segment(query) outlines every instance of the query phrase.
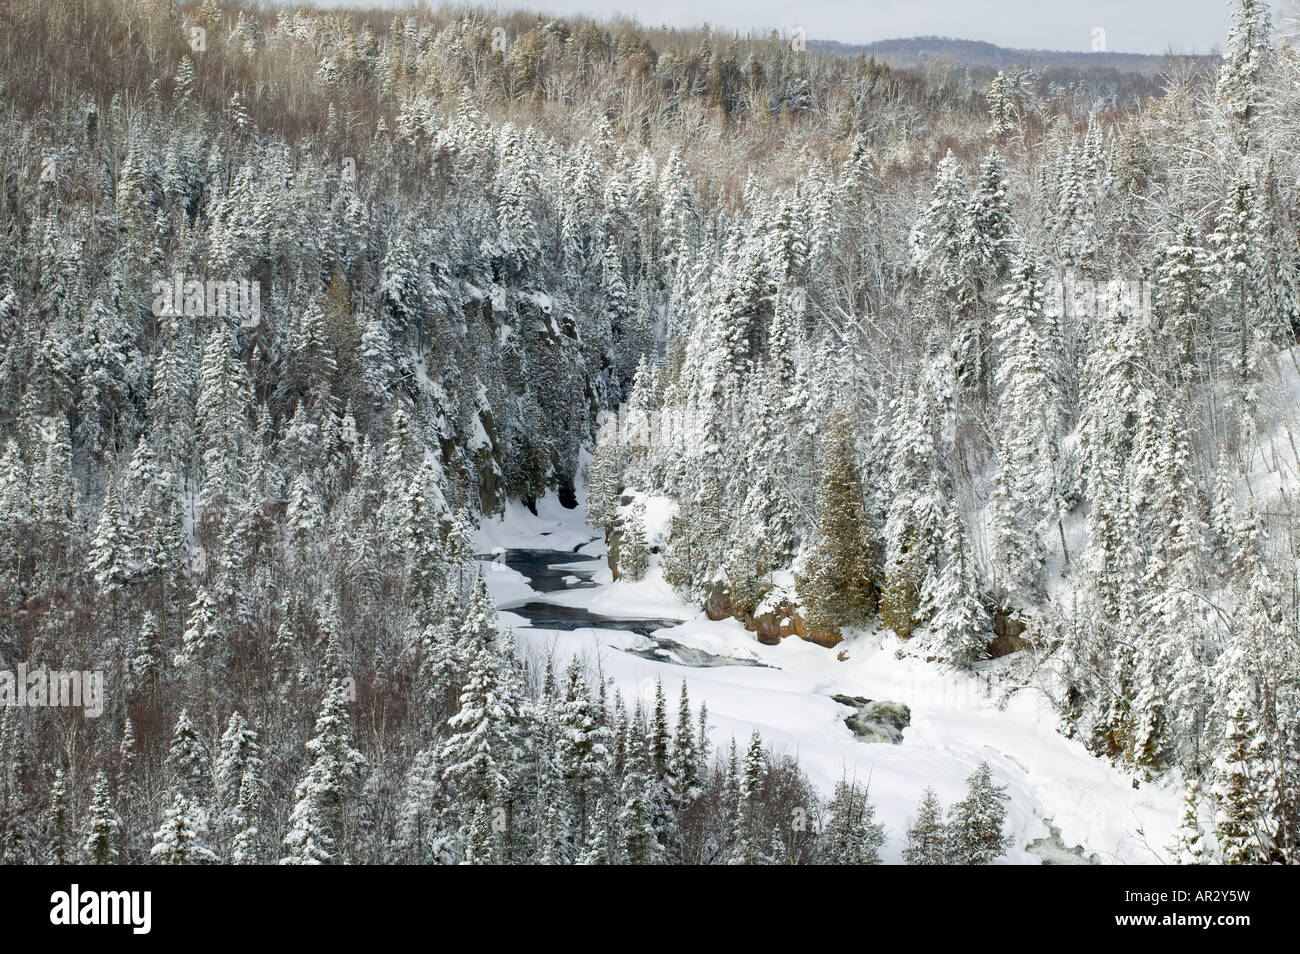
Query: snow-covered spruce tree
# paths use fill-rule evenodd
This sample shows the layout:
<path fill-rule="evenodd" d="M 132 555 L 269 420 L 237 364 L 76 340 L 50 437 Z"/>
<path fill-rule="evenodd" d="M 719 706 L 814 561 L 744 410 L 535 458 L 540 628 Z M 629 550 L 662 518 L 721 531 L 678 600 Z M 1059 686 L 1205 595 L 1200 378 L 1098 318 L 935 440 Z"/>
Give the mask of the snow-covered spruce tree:
<path fill-rule="evenodd" d="M 1204 605 L 1197 594 L 1204 586 L 1205 529 L 1199 520 L 1197 495 L 1189 474 L 1189 448 L 1174 413 L 1169 413 L 1164 424 L 1159 453 L 1144 463 L 1153 469 L 1154 496 L 1145 507 L 1153 541 L 1143 583 L 1146 594 L 1137 635 L 1135 708 L 1138 712 L 1134 753 L 1136 761 L 1149 769 L 1159 769 L 1172 753 L 1191 766 L 1202 765 L 1202 746 L 1207 713 L 1206 670 L 1209 654 L 1205 639 Z"/>
<path fill-rule="evenodd" d="M 949 832 L 943 821 L 943 809 L 933 788 L 927 788 L 917 808 L 915 820 L 907 832 L 907 840 L 903 855 L 905 863 L 911 865 L 933 865 L 949 863 Z"/>
<path fill-rule="evenodd" d="M 640 716 L 628 721 L 624 729 L 624 746 L 626 761 L 622 771 L 622 783 L 619 790 L 619 808 L 615 824 L 618 835 L 615 856 L 617 864 L 657 864 L 663 861 L 664 849 L 660 836 L 654 825 L 654 804 L 655 794 L 644 737 L 639 730 Z"/>
<path fill-rule="evenodd" d="M 62 768 L 57 768 L 51 784 L 48 801 L 41 820 L 42 848 L 46 863 L 55 864 L 66 864 L 71 862 L 74 846 L 72 840 L 74 836 L 67 801 L 67 787 L 66 776 Z"/>
<path fill-rule="evenodd" d="M 1221 362 L 1230 373 L 1234 384 L 1232 399 L 1242 414 L 1241 426 L 1248 435 L 1254 418 L 1250 414 L 1258 397 L 1257 372 L 1265 342 L 1275 331 L 1273 324 L 1277 316 L 1266 313 L 1261 306 L 1264 300 L 1261 293 L 1271 280 L 1262 270 L 1263 251 L 1266 242 L 1254 187 L 1247 177 L 1242 176 L 1231 182 L 1215 221 L 1215 230 L 1210 234 L 1211 254 L 1210 267 L 1214 276 L 1219 318 L 1215 334 L 1223 356 Z"/>
<path fill-rule="evenodd" d="M 735 808 L 728 863 L 749 865 L 762 863 L 766 844 L 761 807 L 761 792 L 767 777 L 767 764 L 760 735 L 755 730 L 751 735 L 748 748 L 742 762 L 732 771 L 735 778 Z"/>
<path fill-rule="evenodd" d="M 415 596 L 427 607 L 431 607 L 444 590 L 447 569 L 441 520 L 446 516 L 445 502 L 439 489 L 436 468 L 427 459 L 417 469 L 408 486 L 396 516 L 396 532 L 404 545 L 409 577 Z"/>
<path fill-rule="evenodd" d="M 206 687 L 210 681 L 213 667 L 219 664 L 225 641 L 222 625 L 224 617 L 215 595 L 206 587 L 201 586 L 190 604 L 180 652 L 173 658 L 173 663 L 180 675 L 195 692 L 200 691 L 200 687 Z"/>
<path fill-rule="evenodd" d="M 208 755 L 186 710 L 182 710 L 175 725 L 166 762 L 166 766 L 170 783 L 175 790 L 196 801 L 207 796 L 210 780 L 210 771 Z"/>
<path fill-rule="evenodd" d="M 1096 251 L 1096 209 L 1091 181 L 1087 175 L 1086 162 L 1081 150 L 1072 137 L 1069 145 L 1062 149 L 1058 161 L 1058 204 L 1052 224 L 1055 239 L 1060 248 L 1062 264 L 1070 269 L 1088 266 Z"/>
<path fill-rule="evenodd" d="M 569 790 L 574 812 L 575 837 L 585 843 L 592 826 L 592 806 L 599 801 L 608 782 L 611 731 L 602 721 L 604 715 L 591 697 L 579 660 L 575 656 L 567 672 L 565 693 L 558 715 L 559 732 L 556 741 L 556 759 L 557 767 Z"/>
<path fill-rule="evenodd" d="M 415 864 L 449 863 L 453 839 L 447 829 L 443 814 L 447 799 L 443 785 L 441 768 L 433 751 L 426 749 L 416 754 L 406 775 L 396 825 L 396 848 L 402 860 Z"/>
<path fill-rule="evenodd" d="M 257 733 L 240 712 L 234 711 L 221 738 L 213 773 L 219 831 L 232 863 L 252 863 L 257 861 L 260 848 L 258 818 L 263 792 L 261 748 Z"/>
<path fill-rule="evenodd" d="M 919 219 L 910 236 L 911 264 L 932 297 L 933 314 L 944 323 L 953 340 L 959 343 L 959 365 L 963 380 L 973 384 L 978 380 L 981 355 L 969 346 L 978 341 L 979 336 L 970 326 L 975 296 L 976 251 L 971 213 L 971 200 L 957 159 L 950 149 L 939 163 L 932 196 L 929 205 Z"/>
<path fill-rule="evenodd" d="M 777 436 L 779 427 L 771 402 L 761 389 L 754 389 L 747 400 L 744 444 L 750 452 L 745 470 L 751 478 L 741 506 L 736 531 L 732 534 L 726 565 L 728 590 L 734 609 L 754 613 L 770 586 L 773 571 L 788 565 L 794 553 L 796 540 L 795 522 L 787 485 L 783 486 L 777 467 L 782 458 Z"/>
<path fill-rule="evenodd" d="M 525 754 L 528 788 L 533 805 L 522 825 L 531 839 L 530 850 L 536 855 L 548 857 L 547 863 L 568 863 L 575 852 L 578 836 L 574 833 L 576 810 L 572 791 L 565 784 L 561 766 L 560 747 L 563 741 L 561 714 L 565 693 L 555 676 L 553 658 L 548 656 L 539 694 L 531 703 L 525 701 L 522 712 L 526 723 L 532 727 L 530 751 Z"/>
<path fill-rule="evenodd" d="M 655 434 L 655 408 L 658 370 L 650 365 L 644 354 L 637 361 L 627 402 L 619 408 L 621 432 L 615 435 L 620 438 L 620 465 L 622 481 L 635 487 L 653 486 L 651 453 Z"/>
<path fill-rule="evenodd" d="M 680 804 L 678 780 L 673 771 L 672 728 L 668 712 L 667 698 L 661 681 L 656 681 L 653 709 L 650 714 L 646 738 L 652 797 L 650 804 L 652 815 L 651 822 L 668 857 L 675 857 L 681 854 L 681 833 L 679 829 L 678 808 Z"/>
<path fill-rule="evenodd" d="M 725 572 L 725 544 L 732 529 L 729 524 L 726 503 L 726 486 L 708 460 L 701 467 L 698 486 L 681 504 L 679 511 L 670 522 L 669 535 L 662 561 L 665 579 L 671 585 L 694 598 L 706 599 Z"/>
<path fill-rule="evenodd" d="M 1014 223 L 1003 161 L 995 146 L 991 148 L 979 167 L 978 179 L 970 201 L 971 238 L 970 264 L 975 271 L 975 289 L 977 298 L 972 317 L 961 330 L 956 349 L 958 379 L 964 375 L 962 356 L 974 355 L 975 373 L 982 394 L 992 389 L 995 363 L 995 345 L 992 339 L 993 330 L 987 318 L 990 308 L 989 299 L 995 297 L 1012 266 L 1012 257 L 1016 241 L 1013 235 Z"/>
<path fill-rule="evenodd" d="M 1059 528 L 1060 514 L 1051 514 L 1060 455 L 1057 443 L 1059 427 L 1058 403 L 1046 370 L 1042 330 L 1044 325 L 1042 284 L 1038 265 L 1030 253 L 1024 253 L 1015 264 L 994 320 L 994 338 L 997 347 L 998 427 L 998 471 L 994 486 L 992 507 L 996 548 L 996 579 L 1010 600 L 1022 606 L 1034 596 L 1043 572 L 1044 548 L 1040 532 L 1050 515 Z"/>
<path fill-rule="evenodd" d="M 996 147 L 992 145 L 981 163 L 975 188 L 971 198 L 970 211 L 973 231 L 974 251 L 985 283 L 998 282 L 1010 268 L 1013 249 L 1013 209 L 1008 193 L 1008 185 L 1004 163 Z"/>
<path fill-rule="evenodd" d="M 968 779 L 966 796 L 952 807 L 947 827 L 947 836 L 950 863 L 966 865 L 990 864 L 1002 856 L 1011 844 L 1011 838 L 1004 834 L 1007 796 L 1004 789 L 993 782 L 991 771 L 987 763 L 982 763 Z"/>
<path fill-rule="evenodd" d="M 1018 115 L 1014 104 L 1013 91 L 1017 81 L 1012 77 L 1008 77 L 1005 71 L 999 70 L 991 82 L 986 94 L 986 100 L 989 111 L 991 124 L 987 131 L 990 136 L 1001 138 L 1015 132 L 1017 128 Z"/>
<path fill-rule="evenodd" d="M 852 421 L 846 414 L 832 421 L 821 461 L 821 480 L 817 498 L 818 536 L 798 581 L 798 591 L 810 631 L 832 638 L 842 626 L 864 626 L 877 608 L 876 589 L 880 576 L 875 557 L 876 547 L 865 508 L 861 474 L 857 460 Z"/>
<path fill-rule="evenodd" d="M 15 439 L 9 438 L 0 459 L 0 512 L 5 518 L 3 529 L 0 529 L 0 556 L 11 565 L 24 551 L 23 542 L 32 531 L 33 510 L 29 484 L 31 478 L 19 444 Z"/>
<path fill-rule="evenodd" d="M 706 783 L 707 764 L 707 734 L 703 730 L 697 735 L 697 725 L 692 713 L 686 681 L 682 681 L 677 716 L 668 770 L 675 782 L 676 811 L 680 819 L 703 794 L 702 787 Z M 701 707 L 701 730 L 707 719 L 706 711 Z"/>
<path fill-rule="evenodd" d="M 1213 766 L 1214 786 L 1212 794 L 1216 808 L 1216 837 L 1219 855 L 1224 864 L 1260 864 L 1265 858 L 1264 846 L 1267 839 L 1265 811 L 1257 775 L 1261 763 L 1262 741 L 1258 726 L 1251 712 L 1251 703 L 1245 691 L 1239 686 L 1231 692 L 1220 753 Z"/>
<path fill-rule="evenodd" d="M 617 416 L 611 414 L 600 427 L 595 443 L 587 484 L 587 517 L 591 524 L 604 530 L 607 541 L 617 522 L 617 513 L 623 488 L 622 479 L 622 447 L 620 430 L 621 424 Z"/>
<path fill-rule="evenodd" d="M 648 567 L 649 553 L 645 524 L 645 506 L 638 501 L 632 505 L 622 522 L 622 533 L 618 549 L 618 564 L 620 576 L 634 582 L 641 580 L 644 576 Z"/>
<path fill-rule="evenodd" d="M 1227 47 L 1219 72 L 1217 88 L 1217 102 L 1229 123 L 1238 147 L 1244 151 L 1250 147 L 1253 128 L 1261 110 L 1265 80 L 1273 60 L 1272 23 L 1268 4 L 1263 0 L 1237 0 L 1227 40 Z"/>
<path fill-rule="evenodd" d="M 102 770 L 96 776 L 86 823 L 83 850 L 90 863 L 101 865 L 112 863 L 119 855 L 120 820 L 113 807 L 107 775 Z"/>
<path fill-rule="evenodd" d="M 235 832 L 230 840 L 229 857 L 231 864 L 259 864 L 265 861 L 264 841 L 259 821 L 263 805 L 263 783 L 251 766 L 244 771 L 238 790 L 238 800 L 234 809 L 227 812 L 225 820 L 229 831 Z"/>
<path fill-rule="evenodd" d="M 539 248 L 537 226 L 531 206 L 537 188 L 527 141 L 512 124 L 503 126 L 497 145 L 499 164 L 498 178 L 500 193 L 497 209 L 498 238 L 497 245 L 506 263 L 516 271 L 521 271 L 538 256 Z"/>
<path fill-rule="evenodd" d="M 1133 703 L 1135 666 L 1133 646 L 1127 635 L 1136 630 L 1140 607 L 1142 560 L 1135 499 L 1129 471 L 1139 458 L 1139 412 L 1144 410 L 1150 420 L 1156 402 L 1141 371 L 1141 325 L 1124 301 L 1110 301 L 1083 369 L 1085 386 L 1080 424 L 1080 459 L 1087 500 L 1087 548 L 1082 558 L 1087 572 L 1086 624 L 1079 645 L 1075 646 L 1070 678 L 1077 683 L 1072 691 L 1087 698 L 1094 712 L 1089 742 L 1096 749 L 1114 757 L 1132 761 L 1134 730 Z"/>
<path fill-rule="evenodd" d="M 209 541 L 216 536 L 242 496 L 246 483 L 241 473 L 247 424 L 247 385 L 243 367 L 234 356 L 235 340 L 228 327 L 219 325 L 210 333 L 204 350 L 198 381 L 199 388 L 195 414 L 195 431 L 202 449 L 201 513 Z"/>
<path fill-rule="evenodd" d="M 128 716 L 124 723 L 122 737 L 118 747 L 118 767 L 115 779 L 116 809 L 121 825 L 120 841 L 121 847 L 120 857 L 123 863 L 139 863 L 143 858 L 149 843 L 148 821 L 143 808 L 145 800 L 140 775 L 139 755 L 133 723 Z"/>
<path fill-rule="evenodd" d="M 178 791 L 173 794 L 171 805 L 165 809 L 162 823 L 155 835 L 150 854 L 155 863 L 171 865 L 214 864 L 221 860 L 206 843 L 207 829 L 207 813 L 196 805 L 182 792 Z"/>
<path fill-rule="evenodd" d="M 944 500 L 951 495 L 952 479 L 939 448 L 950 446 L 951 423 L 949 409 L 956 390 L 952 358 L 932 347 L 925 361 L 915 366 L 912 378 L 899 379 L 889 402 L 881 402 L 877 411 L 875 443 L 869 460 L 876 471 L 872 481 L 877 489 L 876 511 L 883 516 L 884 557 L 880 595 L 881 622 L 904 639 L 928 619 L 923 596 L 933 592 L 939 564 Z"/>
<path fill-rule="evenodd" d="M 1214 285 L 1210 256 L 1195 224 L 1189 221 L 1182 224 L 1174 237 L 1164 248 L 1157 269 L 1156 283 L 1162 330 L 1176 363 L 1176 374 L 1186 378 L 1205 370 L 1205 360 L 1200 353 L 1208 344 L 1206 337 L 1210 298 Z"/>
<path fill-rule="evenodd" d="M 108 597 L 119 591 L 130 581 L 137 571 L 137 543 L 132 526 L 122 511 L 114 485 L 110 482 L 96 529 L 90 545 L 90 559 L 89 568 L 100 591 Z"/>
<path fill-rule="evenodd" d="M 346 688 L 336 679 L 327 689 L 315 727 L 315 734 L 306 747 L 311 761 L 306 775 L 297 785 L 294 792 L 296 802 L 289 819 L 289 830 L 284 839 L 285 855 L 280 859 L 280 864 L 315 864 L 346 863 L 350 860 L 352 801 L 367 767 L 367 760 L 353 745 L 353 733 Z"/>
<path fill-rule="evenodd" d="M 819 837 L 819 844 L 822 860 L 828 864 L 879 864 L 879 850 L 884 843 L 885 833 L 883 825 L 874 821 L 874 807 L 869 800 L 869 793 L 852 782 L 842 779 L 837 785 L 828 807 L 829 817 Z"/>
<path fill-rule="evenodd" d="M 500 659 L 495 646 L 484 644 L 473 654 L 461 693 L 459 710 L 448 722 L 449 733 L 437 757 L 443 767 L 443 781 L 454 794 L 455 813 L 461 820 L 461 836 L 466 856 L 506 861 L 510 847 L 512 804 L 518 792 L 524 746 L 514 668 Z"/>
<path fill-rule="evenodd" d="M 687 263 L 695 245 L 699 223 L 699 213 L 695 194 L 687 178 L 683 160 L 679 150 L 674 149 L 663 169 L 658 184 L 658 203 L 660 215 L 660 247 L 662 263 L 658 266 L 668 287 L 677 280 L 677 274 Z"/>
<path fill-rule="evenodd" d="M 1216 703 L 1211 724 L 1220 727 L 1213 737 L 1221 739 L 1216 766 L 1235 765 L 1238 772 L 1248 775 L 1259 806 L 1260 848 L 1266 860 L 1275 861 L 1285 857 L 1296 836 L 1289 792 L 1297 771 L 1292 753 L 1296 715 L 1300 708 L 1296 686 L 1300 668 L 1285 611 L 1284 587 L 1275 564 L 1266 556 L 1266 531 L 1263 517 L 1250 508 L 1242 517 L 1237 528 L 1230 587 L 1237 616 L 1214 667 L 1211 684 Z M 1244 700 L 1252 724 L 1248 729 L 1236 709 Z M 1236 735 L 1247 738 L 1244 753 L 1229 724 L 1236 722 Z M 1221 778 L 1215 789 L 1224 789 Z"/>
<path fill-rule="evenodd" d="M 966 667 L 972 662 L 985 657 L 993 635 L 991 618 L 981 598 L 981 589 L 967 539 L 963 516 L 957 506 L 949 506 L 943 541 L 943 564 L 932 594 L 928 594 L 927 599 L 933 610 L 930 625 L 933 636 L 933 649 L 938 658 L 953 666 Z"/>
<path fill-rule="evenodd" d="M 1174 844 L 1169 851 L 1179 865 L 1202 865 L 1208 863 L 1208 853 L 1200 817 L 1200 791 L 1198 782 L 1194 777 L 1186 786 L 1182 815 Z"/>
<path fill-rule="evenodd" d="M 604 798 L 597 802 L 592 818 L 591 830 L 583 850 L 576 863 L 584 865 L 602 865 L 611 863 L 611 833 L 612 824 L 609 813 L 610 798 Z"/>

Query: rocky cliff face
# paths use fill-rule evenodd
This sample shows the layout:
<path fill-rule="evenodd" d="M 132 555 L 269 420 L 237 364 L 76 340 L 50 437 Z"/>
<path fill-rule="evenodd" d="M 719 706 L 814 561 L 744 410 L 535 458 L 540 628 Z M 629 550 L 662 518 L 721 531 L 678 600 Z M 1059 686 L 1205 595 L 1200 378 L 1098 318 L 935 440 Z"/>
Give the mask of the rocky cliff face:
<path fill-rule="evenodd" d="M 823 633 L 811 630 L 794 605 L 784 600 L 778 602 L 772 610 L 757 614 L 734 606 L 724 583 L 716 583 L 710 590 L 704 605 L 706 615 L 714 621 L 731 617 L 739 620 L 751 631 L 755 633 L 759 641 L 767 645 L 776 645 L 786 636 L 794 635 L 800 638 L 829 648 L 840 642 L 844 637 L 837 631 Z"/>

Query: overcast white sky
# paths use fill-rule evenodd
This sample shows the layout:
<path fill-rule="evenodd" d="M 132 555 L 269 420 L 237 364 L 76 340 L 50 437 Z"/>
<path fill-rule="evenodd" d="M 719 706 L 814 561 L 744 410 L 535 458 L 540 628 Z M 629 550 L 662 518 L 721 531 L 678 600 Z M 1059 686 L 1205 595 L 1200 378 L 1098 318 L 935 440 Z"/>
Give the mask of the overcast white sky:
<path fill-rule="evenodd" d="M 1113 52 L 1162 53 L 1171 48 L 1179 52 L 1207 52 L 1223 45 L 1229 18 L 1226 0 L 951 0 L 685 0 L 521 0 L 517 3 L 487 4 L 494 8 L 539 9 L 558 14 L 585 13 L 600 17 L 616 13 L 630 14 L 646 25 L 692 26 L 705 22 L 745 31 L 776 28 L 787 34 L 793 26 L 804 26 L 810 39 L 829 39 L 849 43 L 921 35 L 935 35 L 986 41 L 1009 47 L 1069 50 L 1091 50 L 1094 27 L 1105 29 L 1106 48 Z M 322 0 L 321 5 L 404 6 L 402 0 Z M 1277 11 L 1290 8 L 1290 0 L 1275 0 L 1275 20 L 1282 19 Z"/>

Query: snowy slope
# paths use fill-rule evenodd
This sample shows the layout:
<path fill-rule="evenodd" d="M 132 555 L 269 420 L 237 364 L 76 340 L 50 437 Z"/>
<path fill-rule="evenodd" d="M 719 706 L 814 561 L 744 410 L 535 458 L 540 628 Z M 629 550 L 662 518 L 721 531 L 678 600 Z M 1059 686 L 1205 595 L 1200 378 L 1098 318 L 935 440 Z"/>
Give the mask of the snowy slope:
<path fill-rule="evenodd" d="M 599 586 L 537 595 L 520 574 L 498 563 L 484 563 L 487 582 L 524 654 L 540 658 L 553 651 L 560 666 L 577 653 L 628 698 L 652 702 L 656 680 L 662 680 L 671 700 L 685 678 L 693 704 L 708 703 L 714 746 L 725 747 L 734 734 L 741 746 L 755 727 L 774 750 L 793 754 L 817 787 L 827 794 L 842 775 L 869 781 L 871 796 L 889 837 L 882 856 L 886 862 L 900 862 L 904 836 L 924 787 L 933 786 L 946 806 L 963 796 L 966 777 L 985 759 L 1009 794 L 1008 829 L 1015 843 L 1007 858 L 1012 863 L 1039 863 L 1041 858 L 1024 850 L 1030 842 L 1049 835 L 1044 819 L 1050 819 L 1064 842 L 1115 864 L 1167 862 L 1164 849 L 1172 840 L 1180 805 L 1176 791 L 1145 783 L 1136 790 L 1128 778 L 1056 732 L 1056 716 L 1033 689 L 1020 690 L 1000 709 L 986 677 L 946 671 L 898 652 L 899 642 L 892 634 L 862 633 L 830 651 L 792 637 L 773 647 L 763 646 L 735 620 L 713 621 L 675 597 L 655 565 L 641 583 L 614 582 L 604 565 L 594 578 Z M 598 629 L 563 631 L 530 628 L 527 620 L 508 609 L 534 599 L 583 608 L 609 617 L 683 619 L 682 625 L 655 634 L 714 654 L 761 661 L 765 667 L 735 666 L 693 668 L 631 655 L 621 649 L 647 647 L 648 641 L 632 633 Z M 598 555 L 604 551 L 599 532 L 584 524 L 581 510 L 565 511 L 552 496 L 539 503 L 537 517 L 522 508 L 511 508 L 503 518 L 485 522 L 477 537 L 480 553 L 499 547 L 549 548 Z M 901 702 L 911 707 L 912 721 L 900 746 L 858 742 L 842 721 L 851 710 L 831 700 L 834 693 Z"/>

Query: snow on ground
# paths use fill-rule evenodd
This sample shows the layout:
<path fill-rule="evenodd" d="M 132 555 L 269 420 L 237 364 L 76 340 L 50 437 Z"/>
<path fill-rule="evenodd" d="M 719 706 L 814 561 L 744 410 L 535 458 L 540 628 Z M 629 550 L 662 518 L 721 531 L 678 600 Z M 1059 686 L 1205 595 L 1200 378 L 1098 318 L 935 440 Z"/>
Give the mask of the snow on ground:
<path fill-rule="evenodd" d="M 541 659 L 551 652 L 561 667 L 578 654 L 628 699 L 652 703 L 656 681 L 661 680 L 673 706 L 684 678 L 694 706 L 707 702 L 713 744 L 723 749 L 734 735 L 742 750 L 754 728 L 776 752 L 794 755 L 817 788 L 827 795 L 842 776 L 866 782 L 888 837 L 883 859 L 900 863 L 905 834 L 925 786 L 932 786 L 946 806 L 963 797 L 965 780 L 984 759 L 1009 794 L 1008 829 L 1015 841 L 1006 859 L 1014 863 L 1040 863 L 1024 846 L 1050 834 L 1044 819 L 1050 819 L 1066 845 L 1079 846 L 1110 863 L 1165 863 L 1180 809 L 1179 794 L 1173 788 L 1145 783 L 1133 789 L 1130 778 L 1056 732 L 1057 717 L 1035 689 L 1021 690 L 1001 709 L 987 686 L 987 675 L 949 672 L 898 651 L 901 642 L 891 633 L 862 633 L 829 650 L 790 636 L 777 646 L 764 646 L 736 620 L 709 621 L 699 609 L 683 604 L 663 580 L 655 560 L 645 581 L 613 581 L 605 564 L 575 563 L 598 586 L 537 594 L 522 575 L 498 563 L 484 562 L 487 583 L 524 653 Z M 528 620 L 508 608 L 536 599 L 622 619 L 683 619 L 681 624 L 656 634 L 717 655 L 757 660 L 765 665 L 693 668 L 621 652 L 649 646 L 649 641 L 632 633 L 601 629 L 565 631 L 532 628 Z M 485 520 L 477 538 L 481 554 L 495 547 L 546 548 L 597 556 L 605 551 L 600 532 L 585 525 L 581 510 L 566 511 L 553 496 L 539 502 L 537 516 L 517 504 L 496 520 Z M 836 693 L 907 703 L 913 716 L 900 746 L 859 742 L 842 721 L 851 710 L 830 698 Z"/>
<path fill-rule="evenodd" d="M 620 507 L 622 515 L 628 516 L 631 507 L 640 507 L 642 511 L 647 543 L 652 547 L 663 545 L 667 540 L 670 531 L 672 518 L 677 515 L 679 507 L 676 501 L 664 495 L 653 495 L 640 492 L 631 492 L 631 503 Z"/>
<path fill-rule="evenodd" d="M 582 510 L 568 511 L 561 506 L 553 493 L 539 502 L 536 516 L 519 501 L 509 501 L 503 515 L 491 520 L 483 520 L 475 538 L 480 553 L 490 553 L 495 547 L 512 548 L 541 548 L 571 551 L 603 535 L 599 531 L 586 526 L 582 519 Z"/>

